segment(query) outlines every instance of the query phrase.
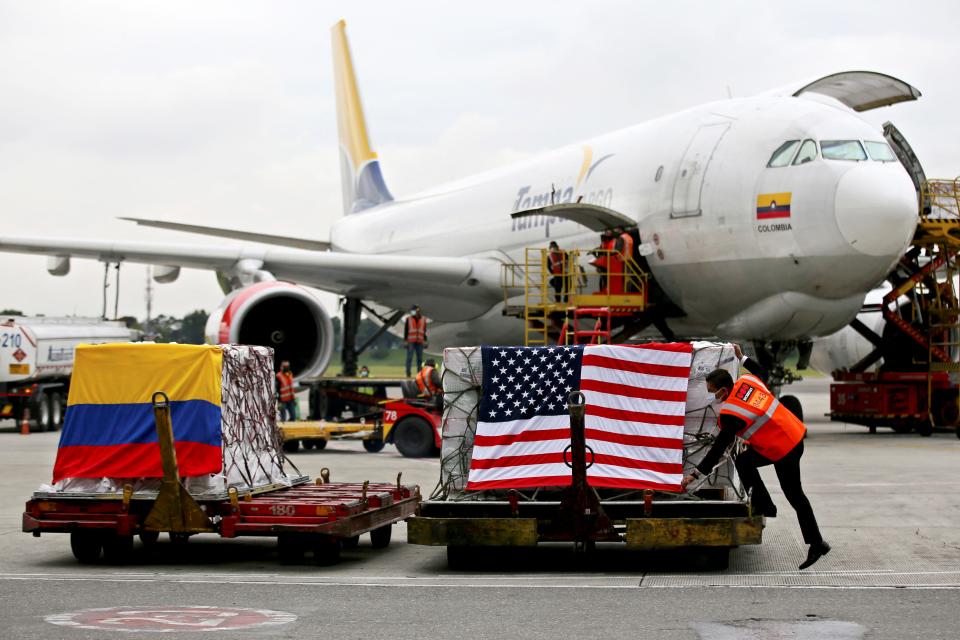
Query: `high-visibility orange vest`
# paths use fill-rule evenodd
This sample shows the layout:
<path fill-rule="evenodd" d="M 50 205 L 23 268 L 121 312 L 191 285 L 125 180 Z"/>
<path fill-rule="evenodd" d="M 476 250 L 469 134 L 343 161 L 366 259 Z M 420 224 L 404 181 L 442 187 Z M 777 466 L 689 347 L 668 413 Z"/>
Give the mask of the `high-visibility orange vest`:
<path fill-rule="evenodd" d="M 424 366 L 416 377 L 416 382 L 418 390 L 421 395 L 433 395 L 440 393 L 441 389 L 433 382 L 432 375 L 435 368 L 428 366 Z"/>
<path fill-rule="evenodd" d="M 549 270 L 552 275 L 560 275 L 563 273 L 564 261 L 564 252 L 561 250 L 554 250 L 549 252 L 548 259 Z"/>
<path fill-rule="evenodd" d="M 292 373 L 280 371 L 276 375 L 277 379 L 279 382 L 279 398 L 281 402 L 288 402 L 295 399 L 294 378 Z"/>
<path fill-rule="evenodd" d="M 606 251 L 613 249 L 615 242 L 615 238 L 609 238 L 602 241 L 600 246 L 601 252 L 590 264 L 602 271 L 607 271 L 610 254 Z"/>
<path fill-rule="evenodd" d="M 736 381 L 732 391 L 721 407 L 720 415 L 732 415 L 747 423 L 737 434 L 760 454 L 774 462 L 781 459 L 788 453 L 803 439 L 806 429 L 804 425 L 796 416 L 780 403 L 770 390 L 756 376 L 745 374 Z"/>
<path fill-rule="evenodd" d="M 629 233 L 625 232 L 620 235 L 620 239 L 622 242 L 621 254 L 624 260 L 632 259 L 633 255 L 634 243 L 633 237 Z"/>
<path fill-rule="evenodd" d="M 423 315 L 419 318 L 410 315 L 407 319 L 407 334 L 406 341 L 410 343 L 424 343 L 426 335 L 426 319 Z"/>

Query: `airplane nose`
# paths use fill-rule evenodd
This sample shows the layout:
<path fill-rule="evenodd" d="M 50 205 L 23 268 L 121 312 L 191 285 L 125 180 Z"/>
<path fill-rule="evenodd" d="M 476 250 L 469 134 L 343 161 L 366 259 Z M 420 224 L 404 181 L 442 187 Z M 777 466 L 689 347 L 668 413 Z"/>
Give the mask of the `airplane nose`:
<path fill-rule="evenodd" d="M 911 180 L 900 167 L 870 163 L 853 168 L 841 177 L 837 189 L 835 203 L 835 213 L 838 227 L 845 240 L 859 253 L 871 256 L 897 256 L 906 249 L 917 225 L 918 209 L 916 192 Z"/>

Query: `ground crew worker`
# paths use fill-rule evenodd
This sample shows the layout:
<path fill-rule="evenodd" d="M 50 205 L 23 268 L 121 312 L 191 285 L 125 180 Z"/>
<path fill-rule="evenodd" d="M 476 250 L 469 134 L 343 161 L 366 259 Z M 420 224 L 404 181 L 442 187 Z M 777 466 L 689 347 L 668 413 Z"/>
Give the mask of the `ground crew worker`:
<path fill-rule="evenodd" d="M 550 284 L 553 288 L 555 293 L 554 297 L 556 302 L 566 301 L 563 294 L 564 284 L 564 274 L 566 258 L 565 252 L 561 250 L 555 241 L 551 241 L 549 245 L 549 251 L 547 257 L 549 273 L 551 274 Z"/>
<path fill-rule="evenodd" d="M 806 430 L 802 422 L 780 403 L 757 376 L 762 370 L 755 362 L 744 356 L 738 345 L 734 345 L 735 353 L 749 373 L 741 376 L 734 382 L 729 373 L 722 369 L 715 370 L 706 376 L 707 390 L 723 402 L 719 419 L 720 432 L 710 450 L 691 475 L 684 477 L 681 484 L 685 489 L 695 478 L 711 473 L 723 453 L 738 435 L 748 444 L 747 449 L 736 457 L 735 466 L 746 489 L 752 491 L 752 500 L 755 510 L 768 517 L 776 517 L 776 508 L 758 472 L 759 467 L 773 464 L 785 496 L 796 511 L 804 540 L 809 546 L 807 558 L 798 568 L 804 570 L 832 549 L 822 537 L 809 501 L 802 489 L 799 463 L 803 453 L 803 440 Z"/>
<path fill-rule="evenodd" d="M 622 291 L 627 292 L 631 288 L 628 286 L 627 273 L 628 271 L 627 264 L 634 259 L 634 250 L 635 244 L 633 236 L 623 228 L 619 227 L 616 231 L 618 234 L 614 243 L 614 250 L 618 252 L 621 263 L 620 267 L 621 271 L 620 277 L 622 281 Z"/>
<path fill-rule="evenodd" d="M 434 398 L 442 394 L 442 383 L 440 374 L 437 370 L 435 360 L 428 359 L 416 377 L 416 383 L 419 397 L 430 398 Z"/>
<path fill-rule="evenodd" d="M 595 258 L 591 263 L 596 269 L 600 275 L 599 282 L 599 294 L 607 294 L 608 276 L 610 268 L 610 251 L 613 247 L 615 240 L 613 232 L 609 230 L 604 230 L 601 235 L 601 243 L 599 249 L 594 251 Z"/>
<path fill-rule="evenodd" d="M 404 331 L 404 339 L 406 346 L 406 376 L 409 378 L 412 374 L 412 370 L 411 365 L 415 354 L 416 357 L 417 371 L 422 367 L 423 351 L 427 342 L 426 325 L 426 319 L 422 314 L 419 305 L 413 305 L 405 322 Z"/>
<path fill-rule="evenodd" d="M 276 375 L 278 386 L 278 396 L 280 407 L 280 411 L 281 421 L 290 421 L 295 420 L 297 416 L 294 377 L 291 370 L 289 361 L 282 361 L 280 370 Z"/>

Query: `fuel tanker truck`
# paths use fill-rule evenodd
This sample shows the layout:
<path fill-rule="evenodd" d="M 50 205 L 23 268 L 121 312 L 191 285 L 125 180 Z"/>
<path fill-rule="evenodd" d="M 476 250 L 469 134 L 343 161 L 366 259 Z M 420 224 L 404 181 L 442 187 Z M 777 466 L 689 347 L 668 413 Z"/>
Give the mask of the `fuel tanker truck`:
<path fill-rule="evenodd" d="M 20 424 L 26 416 L 31 430 L 40 431 L 56 430 L 62 423 L 73 365 L 75 347 L 80 343 L 93 344 L 139 340 L 139 332 L 126 327 L 123 322 L 85 318 L 21 317 L 0 317 L 0 419 L 14 419 Z"/>

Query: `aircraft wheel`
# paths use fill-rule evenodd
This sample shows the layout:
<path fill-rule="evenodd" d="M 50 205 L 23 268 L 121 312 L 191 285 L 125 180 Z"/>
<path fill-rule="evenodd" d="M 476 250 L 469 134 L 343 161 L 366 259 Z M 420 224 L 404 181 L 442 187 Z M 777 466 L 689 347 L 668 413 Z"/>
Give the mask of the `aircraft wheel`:
<path fill-rule="evenodd" d="M 399 452 L 406 457 L 426 457 L 432 454 L 435 446 L 432 427 L 427 421 L 419 417 L 413 416 L 405 419 L 395 427 L 394 442 Z"/>

